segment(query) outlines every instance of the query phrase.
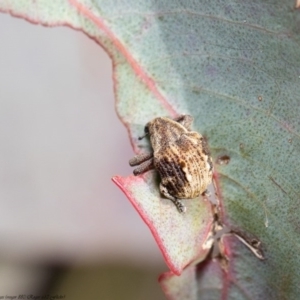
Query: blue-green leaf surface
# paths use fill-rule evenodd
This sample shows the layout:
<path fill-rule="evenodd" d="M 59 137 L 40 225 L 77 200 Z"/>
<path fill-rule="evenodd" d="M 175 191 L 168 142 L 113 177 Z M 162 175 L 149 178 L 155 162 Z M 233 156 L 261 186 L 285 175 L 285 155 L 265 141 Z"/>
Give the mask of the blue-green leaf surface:
<path fill-rule="evenodd" d="M 226 276 L 221 272 L 216 272 L 218 285 L 212 284 L 212 289 L 221 289 L 220 298 L 228 299 L 298 299 L 300 292 L 300 103 L 300 13 L 293 0 L 248 1 L 244 0 L 212 1 L 156 1 L 152 0 L 86 1 L 50 1 L 43 0 L 30 2 L 23 0 L 8 1 L 0 0 L 0 9 L 46 25 L 66 24 L 83 30 L 104 46 L 113 59 L 118 114 L 128 129 L 136 151 L 146 151 L 149 144 L 136 141 L 145 123 L 155 117 L 161 115 L 192 114 L 195 119 L 194 127 L 208 138 L 214 161 L 225 155 L 229 158 L 229 164 L 216 164 L 221 191 L 221 198 L 226 223 L 240 228 L 255 235 L 262 241 L 266 259 L 262 263 L 240 244 L 232 239 L 228 239 L 230 266 Z M 190 299 L 210 299 L 208 290 L 205 298 L 205 290 L 213 276 L 205 276 L 201 284 L 195 286 L 202 292 L 188 294 Z M 154 179 L 150 185 L 158 186 Z"/>

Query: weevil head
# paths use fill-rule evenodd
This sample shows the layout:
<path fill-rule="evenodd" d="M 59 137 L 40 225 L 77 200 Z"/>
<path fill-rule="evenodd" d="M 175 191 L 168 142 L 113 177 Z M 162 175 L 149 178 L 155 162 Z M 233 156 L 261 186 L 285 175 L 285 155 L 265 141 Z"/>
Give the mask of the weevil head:
<path fill-rule="evenodd" d="M 144 130 L 147 130 L 150 137 L 151 144 L 154 151 L 155 152 L 160 150 L 175 142 L 180 138 L 181 134 L 187 131 L 187 129 L 179 123 L 167 117 L 158 117 L 147 123 Z"/>

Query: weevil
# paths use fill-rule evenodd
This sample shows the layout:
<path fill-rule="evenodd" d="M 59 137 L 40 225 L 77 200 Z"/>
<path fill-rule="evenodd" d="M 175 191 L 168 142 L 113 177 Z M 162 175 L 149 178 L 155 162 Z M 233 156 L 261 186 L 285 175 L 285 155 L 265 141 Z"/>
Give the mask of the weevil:
<path fill-rule="evenodd" d="M 193 199 L 206 192 L 208 186 L 212 180 L 212 176 L 213 166 L 212 161 L 205 138 L 197 132 L 191 130 L 191 126 L 193 121 L 193 117 L 189 115 L 182 115 L 174 119 L 166 117 L 158 117 L 147 123 L 144 130 L 146 134 L 138 139 L 141 139 L 149 135 L 153 152 L 140 154 L 132 158 L 129 162 L 130 166 L 137 166 L 132 173 L 137 176 L 149 170 L 154 169 L 158 172 L 161 178 L 160 187 L 161 194 L 166 198 L 171 200 L 175 205 L 179 212 L 185 212 L 186 208 L 178 199 Z"/>

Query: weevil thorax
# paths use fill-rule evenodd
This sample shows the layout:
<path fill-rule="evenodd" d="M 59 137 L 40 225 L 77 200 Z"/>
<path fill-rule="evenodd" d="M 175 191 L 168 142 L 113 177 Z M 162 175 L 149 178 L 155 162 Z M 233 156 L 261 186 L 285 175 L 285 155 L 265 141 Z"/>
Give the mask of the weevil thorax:
<path fill-rule="evenodd" d="M 151 121 L 147 124 L 149 132 L 151 144 L 154 152 L 155 157 L 155 153 L 159 153 L 163 149 L 176 142 L 183 133 L 187 132 L 187 129 L 179 123 L 173 120 L 166 117 L 159 117 Z"/>

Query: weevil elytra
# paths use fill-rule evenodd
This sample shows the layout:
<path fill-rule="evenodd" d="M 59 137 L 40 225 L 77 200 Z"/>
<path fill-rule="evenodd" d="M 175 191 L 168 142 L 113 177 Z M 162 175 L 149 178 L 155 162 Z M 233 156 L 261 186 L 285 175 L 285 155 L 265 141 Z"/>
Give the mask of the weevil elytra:
<path fill-rule="evenodd" d="M 191 130 L 191 126 L 193 121 L 193 117 L 189 115 L 182 115 L 177 118 L 173 119 L 166 117 L 158 117 L 147 123 L 145 127 L 145 135 L 139 139 L 149 135 L 153 153 L 140 154 L 132 158 L 128 163 L 132 166 L 139 166 L 133 170 L 134 175 L 139 175 L 151 169 L 156 169 L 161 177 L 160 190 L 161 194 L 172 201 L 180 212 L 185 212 L 185 206 L 177 199 L 192 199 L 204 193 L 212 180 L 212 171 L 213 167 L 211 158 L 206 141 L 201 134 Z"/>

